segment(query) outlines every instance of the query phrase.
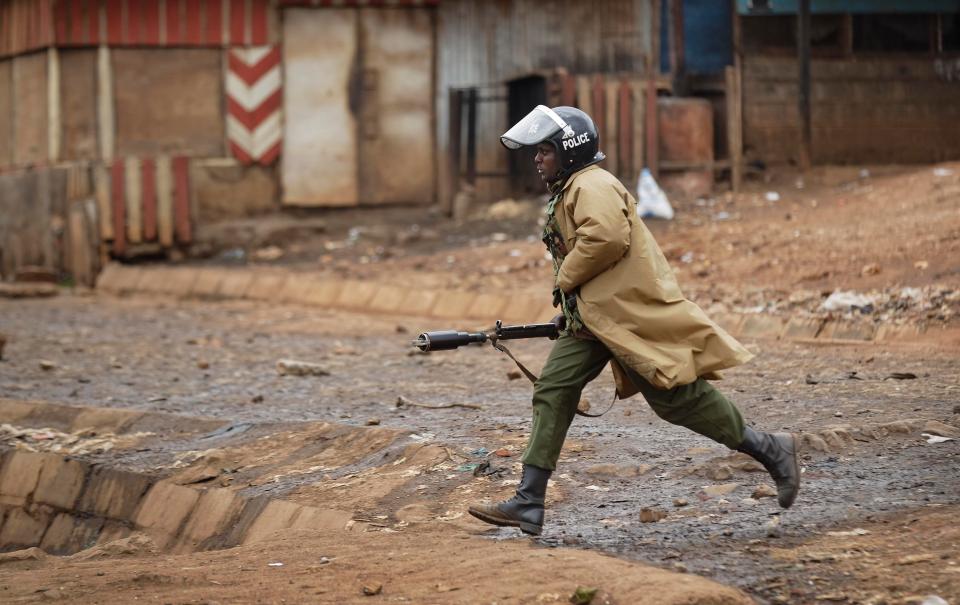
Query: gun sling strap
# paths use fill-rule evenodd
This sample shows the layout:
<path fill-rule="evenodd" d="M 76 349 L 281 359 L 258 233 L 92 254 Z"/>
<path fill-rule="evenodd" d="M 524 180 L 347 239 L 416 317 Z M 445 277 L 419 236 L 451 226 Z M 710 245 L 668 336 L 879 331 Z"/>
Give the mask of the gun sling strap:
<path fill-rule="evenodd" d="M 491 345 L 499 351 L 507 355 L 517 366 L 520 371 L 529 379 L 531 383 L 536 383 L 539 377 L 534 374 L 517 359 L 509 350 L 506 346 L 502 344 L 495 338 L 490 338 Z M 603 415 L 610 411 L 617 401 L 617 394 L 615 390 L 613 399 L 607 409 L 600 413 L 594 414 L 582 411 L 578 408 L 575 413 L 581 416 L 595 418 Z"/>

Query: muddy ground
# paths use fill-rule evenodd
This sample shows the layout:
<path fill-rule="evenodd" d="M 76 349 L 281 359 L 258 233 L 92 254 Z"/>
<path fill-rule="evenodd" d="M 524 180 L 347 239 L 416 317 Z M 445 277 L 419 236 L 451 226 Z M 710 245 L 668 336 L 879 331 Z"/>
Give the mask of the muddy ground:
<path fill-rule="evenodd" d="M 16 603 L 61 598 L 78 602 L 347 602 L 500 603 L 564 602 L 577 584 L 595 584 L 609 603 L 667 602 L 630 593 L 631 561 L 685 574 L 650 578 L 665 596 L 679 580 L 699 575 L 739 589 L 759 603 L 921 603 L 931 594 L 955 604 L 960 598 L 960 440 L 931 440 L 929 435 L 960 436 L 960 353 L 931 339 L 919 344 L 814 345 L 779 341 L 746 342 L 758 357 L 718 383 L 756 427 L 804 434 L 803 487 L 795 507 L 785 513 L 759 488 L 770 480 L 745 458 L 657 418 L 639 397 L 618 403 L 600 419 L 577 418 L 551 485 L 545 534 L 534 541 L 514 530 L 491 529 L 463 514 L 468 503 L 510 495 L 529 425 L 529 383 L 511 377 L 513 363 L 487 346 L 426 355 L 412 353 L 408 341 L 421 330 L 454 327 L 421 318 L 374 316 L 243 302 L 196 302 L 74 294 L 46 300 L 0 301 L 0 331 L 9 338 L 0 367 L 0 398 L 156 411 L 224 419 L 237 426 L 236 436 L 218 440 L 215 447 L 240 461 L 270 434 L 301 447 L 311 421 L 350 425 L 401 444 L 429 443 L 447 452 L 443 463 L 404 479 L 364 475 L 364 464 L 287 472 L 269 481 L 232 477 L 246 492 L 344 507 L 385 531 L 363 534 L 278 535 L 274 541 L 219 552 L 78 561 L 51 559 L 0 565 L 0 591 Z M 799 189 L 793 176 L 758 184 L 739 196 L 694 203 L 676 223 L 653 226 L 687 290 L 703 307 L 813 313 L 832 290 L 881 291 L 909 287 L 930 293 L 935 303 L 848 310 L 875 321 L 921 322 L 935 327 L 954 327 L 960 276 L 960 180 L 916 171 L 822 173 Z M 336 271 L 388 281 L 420 279 L 427 286 L 549 288 L 534 216 L 515 234 L 485 214 L 466 226 L 437 222 L 435 235 L 365 248 L 363 236 L 326 227 L 325 242 L 288 245 L 276 259 L 300 270 Z M 181 452 L 208 449 L 209 442 L 164 440 L 161 434 L 113 461 L 134 470 L 165 472 Z M 320 363 L 329 376 L 280 376 L 274 364 L 285 357 Z M 594 413 L 606 409 L 614 388 L 606 372 L 584 393 Z M 549 342 L 524 342 L 511 349 L 537 370 L 549 351 Z M 382 583 L 383 593 L 364 598 L 361 585 Z M 774 203 L 764 196 L 775 185 L 790 192 Z M 708 589 L 692 587 L 698 602 L 711 602 Z M 920 212 L 904 209 L 912 190 Z M 283 568 L 266 568 L 267 559 L 286 562 Z M 395 251 L 374 259 L 379 248 Z"/>

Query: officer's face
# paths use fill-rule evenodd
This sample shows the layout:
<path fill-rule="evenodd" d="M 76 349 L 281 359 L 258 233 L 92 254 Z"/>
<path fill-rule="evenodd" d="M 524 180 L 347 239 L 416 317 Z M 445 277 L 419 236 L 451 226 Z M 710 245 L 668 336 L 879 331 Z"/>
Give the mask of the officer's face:
<path fill-rule="evenodd" d="M 549 182 L 555 178 L 558 171 L 557 160 L 555 148 L 551 145 L 546 143 L 541 143 L 537 145 L 537 152 L 535 156 L 535 163 L 538 172 L 544 182 Z"/>

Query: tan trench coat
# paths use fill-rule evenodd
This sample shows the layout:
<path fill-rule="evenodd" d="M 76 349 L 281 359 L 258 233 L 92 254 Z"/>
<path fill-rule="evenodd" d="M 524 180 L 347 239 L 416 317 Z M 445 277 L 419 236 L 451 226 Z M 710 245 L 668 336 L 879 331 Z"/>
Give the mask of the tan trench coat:
<path fill-rule="evenodd" d="M 557 275 L 557 285 L 567 294 L 578 288 L 578 307 L 583 323 L 615 356 L 613 368 L 619 396 L 625 399 L 638 391 L 620 364 L 626 365 L 657 387 L 668 388 L 693 382 L 699 377 L 715 377 L 715 372 L 744 363 L 753 357 L 741 344 L 708 318 L 698 306 L 684 298 L 674 275 L 656 241 L 636 213 L 636 201 L 615 176 L 596 166 L 590 166 L 572 175 L 562 188 L 561 198 L 556 205 L 555 215 L 568 251 Z"/>

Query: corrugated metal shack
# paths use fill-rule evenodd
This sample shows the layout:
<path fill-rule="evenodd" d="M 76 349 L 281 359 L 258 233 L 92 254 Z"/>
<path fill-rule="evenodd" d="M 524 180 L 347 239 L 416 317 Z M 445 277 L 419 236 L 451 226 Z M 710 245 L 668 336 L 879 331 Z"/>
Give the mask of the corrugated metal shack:
<path fill-rule="evenodd" d="M 608 158 L 604 165 L 632 187 L 642 167 L 650 167 L 668 187 L 696 196 L 710 191 L 715 175 L 730 175 L 736 187 L 745 166 L 784 162 L 882 162 L 932 161 L 960 158 L 960 0 L 603 0 L 598 2 L 511 0 L 0 0 L 0 274 L 7 278 L 24 265 L 48 266 L 89 284 L 103 258 L 170 254 L 191 244 L 204 224 L 293 206 L 440 205 L 452 212 L 457 195 L 484 200 L 543 191 L 529 157 L 504 151 L 497 135 L 538 103 L 577 105 L 595 117 Z"/>
<path fill-rule="evenodd" d="M 748 161 L 768 163 L 789 162 L 803 164 L 803 129 L 808 129 L 809 162 L 818 163 L 888 163 L 931 162 L 960 158 L 960 2 L 955 0 L 738 0 L 735 39 L 737 65 L 742 81 L 743 133 L 744 152 Z M 805 39 L 809 66 L 806 84 L 800 76 L 798 51 Z M 797 16 L 805 7 L 809 12 L 806 30 L 798 29 L 803 20 Z M 807 97 L 806 109 L 800 102 Z"/>

